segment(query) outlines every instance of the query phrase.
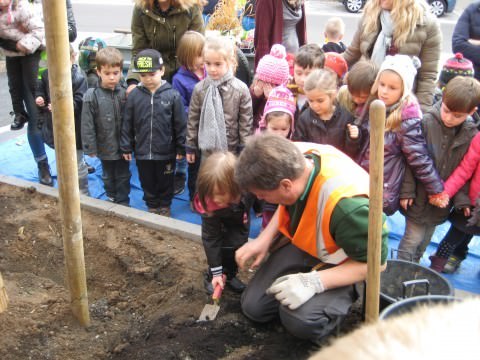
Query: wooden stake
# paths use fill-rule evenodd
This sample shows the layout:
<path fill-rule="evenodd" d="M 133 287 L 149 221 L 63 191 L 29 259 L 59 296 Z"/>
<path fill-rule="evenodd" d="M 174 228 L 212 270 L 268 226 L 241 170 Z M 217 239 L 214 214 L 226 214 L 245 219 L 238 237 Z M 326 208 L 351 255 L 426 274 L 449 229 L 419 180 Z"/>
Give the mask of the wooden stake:
<path fill-rule="evenodd" d="M 88 304 L 83 246 L 81 213 L 80 207 L 76 152 L 71 74 L 71 67 L 66 14 L 66 1 L 43 1 L 43 9 L 46 38 L 49 82 L 53 113 L 54 137 L 59 189 L 59 198 L 66 269 L 66 279 L 69 289 L 72 312 L 81 325 L 88 326 L 90 322 Z"/>
<path fill-rule="evenodd" d="M 3 280 L 1 273 L 0 274 L 0 313 L 4 312 L 7 308 L 8 304 L 8 298 Z"/>
<path fill-rule="evenodd" d="M 384 103 L 379 100 L 374 100 L 370 107 L 370 169 L 369 167 L 370 179 L 369 220 L 368 233 L 367 276 L 366 309 L 366 322 L 377 322 L 379 314 L 380 278 L 381 245 L 382 239 L 383 195 L 384 143 L 384 134 L 386 111 Z"/>

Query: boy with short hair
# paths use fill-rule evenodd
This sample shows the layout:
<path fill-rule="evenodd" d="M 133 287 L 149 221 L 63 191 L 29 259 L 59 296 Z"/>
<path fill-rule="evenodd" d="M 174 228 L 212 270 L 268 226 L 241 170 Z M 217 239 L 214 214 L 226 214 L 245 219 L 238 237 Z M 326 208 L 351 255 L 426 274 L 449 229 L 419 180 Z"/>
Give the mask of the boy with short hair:
<path fill-rule="evenodd" d="M 303 90 L 305 79 L 314 69 L 320 69 L 324 67 L 325 59 L 325 54 L 318 44 L 311 43 L 301 46 L 295 56 L 294 65 L 294 71 L 293 82 L 286 87 L 292 92 L 295 97 L 297 107 L 300 111 L 295 114 L 297 118 L 303 110 L 307 100 Z"/>
<path fill-rule="evenodd" d="M 174 175 L 177 156 L 185 156 L 185 140 L 186 126 L 185 111 L 180 94 L 167 82 L 161 79 L 165 70 L 161 54 L 153 49 L 145 49 L 138 53 L 134 60 L 134 71 L 140 74 L 141 83 L 131 91 L 127 99 L 121 133 L 121 149 L 124 159 L 130 161 L 134 151 L 145 202 L 150 212 L 169 217 L 170 213 L 170 207 L 174 193 Z"/>
<path fill-rule="evenodd" d="M 341 40 L 343 39 L 345 31 L 345 24 L 341 18 L 337 17 L 332 17 L 327 20 L 324 30 L 325 43 L 322 47 L 323 52 L 335 52 L 340 54 L 344 52 L 346 48 L 345 44 Z"/>
<path fill-rule="evenodd" d="M 480 101 L 480 84 L 473 78 L 457 76 L 446 85 L 442 100 L 436 103 L 424 116 L 422 123 L 423 131 L 429 153 L 441 178 L 445 181 L 459 164 L 468 149 L 470 142 L 477 132 L 476 126 L 471 117 Z M 399 250 L 403 253 L 410 253 L 413 261 L 418 262 L 422 256 L 433 235 L 436 225 L 443 223 L 449 217 L 450 208 L 437 208 L 430 204 L 424 186 L 413 177 L 410 171 L 407 171 L 401 190 L 400 197 L 401 210 L 406 218 L 406 226 L 405 233 L 399 244 Z M 471 205 L 467 192 L 459 191 L 453 199 L 453 206 L 462 209 Z M 470 89 L 467 94 L 464 89 Z"/>
<path fill-rule="evenodd" d="M 101 160 L 103 171 L 102 177 L 107 197 L 111 202 L 129 206 L 130 181 L 131 175 L 129 168 L 129 162 L 123 159 L 120 149 L 120 135 L 123 111 L 126 100 L 126 91 L 119 83 L 122 75 L 123 57 L 119 50 L 112 47 L 107 47 L 98 51 L 96 55 L 96 72 L 100 79 L 99 86 L 88 89 L 84 97 L 81 126 L 84 152 L 91 157 L 97 157 Z"/>

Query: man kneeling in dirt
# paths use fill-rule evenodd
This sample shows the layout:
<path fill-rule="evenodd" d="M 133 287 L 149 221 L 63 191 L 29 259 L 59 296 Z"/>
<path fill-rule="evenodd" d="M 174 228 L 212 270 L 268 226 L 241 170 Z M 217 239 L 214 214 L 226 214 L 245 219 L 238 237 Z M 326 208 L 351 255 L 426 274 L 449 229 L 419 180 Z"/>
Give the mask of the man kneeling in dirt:
<path fill-rule="evenodd" d="M 243 313 L 253 321 L 264 323 L 273 319 L 279 314 L 282 324 L 294 336 L 316 342 L 334 330 L 347 314 L 357 295 L 353 285 L 367 277 L 367 249 L 369 204 L 368 200 L 369 180 L 368 174 L 343 153 L 330 146 L 310 143 L 294 143 L 274 135 L 251 137 L 240 156 L 235 173 L 236 180 L 240 186 L 268 202 L 280 204 L 271 221 L 256 239 L 247 243 L 236 251 L 237 264 L 242 268 L 253 258 L 252 268 L 257 268 L 270 252 L 268 259 L 262 264 L 242 295 L 241 302 Z M 384 225 L 382 237 L 382 265 L 386 262 L 388 233 Z"/>

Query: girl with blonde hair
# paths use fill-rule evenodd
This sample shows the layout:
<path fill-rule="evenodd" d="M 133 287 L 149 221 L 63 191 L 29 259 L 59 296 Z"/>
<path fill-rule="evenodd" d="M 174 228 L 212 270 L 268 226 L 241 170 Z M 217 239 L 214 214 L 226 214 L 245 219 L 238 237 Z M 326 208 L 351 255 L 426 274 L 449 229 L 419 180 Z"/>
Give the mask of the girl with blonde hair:
<path fill-rule="evenodd" d="M 436 79 L 437 79 L 441 50 L 442 36 L 438 21 L 429 11 L 427 2 L 423 0 L 371 0 L 366 3 L 363 17 L 351 43 L 343 55 L 350 67 L 362 58 L 372 59 L 379 67 L 386 56 L 400 54 L 419 57 L 422 67 L 418 70 L 414 91 L 423 109 L 432 105 Z"/>

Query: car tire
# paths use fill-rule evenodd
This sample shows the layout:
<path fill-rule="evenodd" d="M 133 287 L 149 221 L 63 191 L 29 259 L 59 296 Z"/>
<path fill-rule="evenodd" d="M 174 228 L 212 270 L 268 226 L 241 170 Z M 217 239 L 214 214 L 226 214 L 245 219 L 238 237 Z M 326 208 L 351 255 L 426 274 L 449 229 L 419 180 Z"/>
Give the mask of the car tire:
<path fill-rule="evenodd" d="M 351 13 L 357 13 L 362 9 L 364 4 L 363 0 L 344 0 L 344 5 L 347 11 Z"/>
<path fill-rule="evenodd" d="M 429 0 L 429 2 L 430 12 L 436 16 L 439 17 L 443 16 L 445 14 L 447 7 L 445 1 L 441 0 Z"/>

